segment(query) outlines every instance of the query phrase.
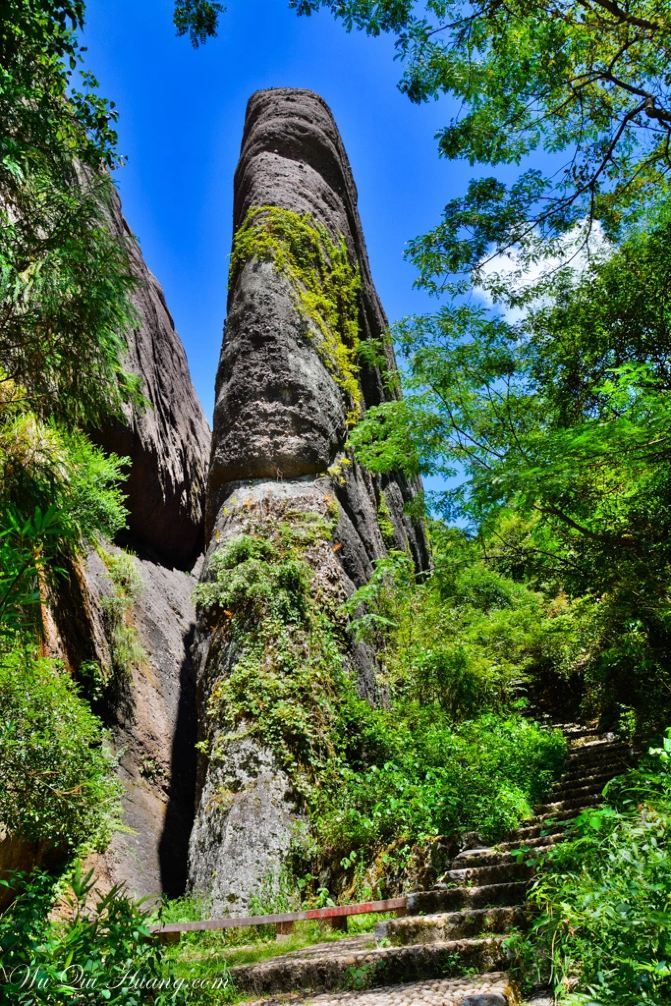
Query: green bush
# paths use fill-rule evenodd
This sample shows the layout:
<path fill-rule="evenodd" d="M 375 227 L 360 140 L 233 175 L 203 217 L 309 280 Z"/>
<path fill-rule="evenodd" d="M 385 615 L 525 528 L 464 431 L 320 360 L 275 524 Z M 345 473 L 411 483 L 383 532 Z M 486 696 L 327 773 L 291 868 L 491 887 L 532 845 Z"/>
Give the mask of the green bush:
<path fill-rule="evenodd" d="M 0 822 L 7 835 L 25 840 L 46 843 L 64 851 L 73 849 L 85 843 L 104 848 L 118 819 L 119 786 L 112 774 L 113 764 L 105 746 L 106 738 L 100 722 L 77 693 L 73 684 L 55 660 L 37 658 L 30 649 L 17 649 L 0 655 Z"/>
<path fill-rule="evenodd" d="M 439 711 L 415 706 L 383 710 L 361 711 L 364 728 L 362 734 L 369 746 L 375 728 L 374 762 L 357 768 L 347 767 L 340 769 L 340 785 L 335 784 L 324 793 L 316 824 L 321 843 L 333 859 L 359 849 L 370 859 L 385 846 L 413 845 L 435 836 L 457 837 L 463 831 L 476 830 L 486 841 L 499 838 L 532 813 L 532 805 L 541 798 L 560 771 L 565 752 L 565 742 L 559 731 L 547 731 L 518 715 L 501 716 L 490 713 L 454 726 Z"/>
<path fill-rule="evenodd" d="M 209 982 L 210 990 L 190 989 L 188 979 L 177 979 L 169 964 L 167 955 L 158 940 L 150 938 L 150 917 L 140 904 L 126 897 L 119 886 L 88 907 L 93 887 L 92 875 L 83 876 L 76 870 L 67 894 L 57 900 L 60 917 L 51 921 L 49 914 L 54 904 L 55 892 L 54 879 L 36 870 L 31 875 L 17 874 L 1 882 L 19 892 L 9 911 L 0 917 L 0 941 L 4 1002 L 25 1006 L 61 1006 L 71 1003 L 93 1006 L 108 1003 L 114 1006 L 137 1006 L 141 1003 L 162 1006 L 230 1001 L 230 985 L 224 968 L 220 970 L 219 991 L 215 993 L 215 975 Z"/>
<path fill-rule="evenodd" d="M 607 792 L 609 806 L 584 812 L 575 823 L 570 839 L 555 846 L 548 855 L 530 896 L 542 912 L 529 941 L 520 943 L 525 957 L 550 974 L 560 1003 L 572 1006 L 658 1006 L 671 1000 L 671 730 L 660 749 L 652 750 L 646 764 L 609 785 Z"/>

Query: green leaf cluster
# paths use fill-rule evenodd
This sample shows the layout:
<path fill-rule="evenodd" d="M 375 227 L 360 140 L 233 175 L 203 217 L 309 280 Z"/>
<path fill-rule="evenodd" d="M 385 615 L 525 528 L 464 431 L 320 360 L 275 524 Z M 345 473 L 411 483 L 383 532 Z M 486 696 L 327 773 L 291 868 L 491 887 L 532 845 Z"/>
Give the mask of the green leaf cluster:
<path fill-rule="evenodd" d="M 0 179 L 0 364 L 4 380 L 12 380 L 23 388 L 30 410 L 41 416 L 63 419 L 68 425 L 99 422 L 108 412 L 118 412 L 124 400 L 139 398 L 137 384 L 122 368 L 126 341 L 134 316 L 130 301 L 133 284 L 125 238 L 111 227 L 112 183 L 105 169 L 116 164 L 115 108 L 97 94 L 97 81 L 84 69 L 76 31 L 83 26 L 84 4 L 79 0 L 44 3 L 33 0 L 7 0 L 0 15 Z"/>
<path fill-rule="evenodd" d="M 401 349 L 409 364 L 409 393 L 404 402 L 371 409 L 350 437 L 360 461 L 379 472 L 400 468 L 452 478 L 452 486 L 436 502 L 445 517 L 466 520 L 486 566 L 494 573 L 510 576 L 543 595 L 564 623 L 572 621 L 576 636 L 567 665 L 586 684 L 586 710 L 613 721 L 618 702 L 636 706 L 641 721 L 663 717 L 668 704 L 667 671 L 671 642 L 668 611 L 669 554 L 669 431 L 671 424 L 669 389 L 668 220 L 665 214 L 654 230 L 638 233 L 605 260 L 593 263 L 579 280 L 565 272 L 557 276 L 551 294 L 516 322 L 494 317 L 485 309 L 464 305 L 402 323 L 397 330 Z"/>
<path fill-rule="evenodd" d="M 304 15 L 326 6 L 350 30 L 355 27 L 371 34 L 391 33 L 405 70 L 399 87 L 415 103 L 449 95 L 451 118 L 438 135 L 440 155 L 475 165 L 516 165 L 512 182 L 475 173 L 464 194 L 448 201 L 438 227 L 409 245 L 410 256 L 420 268 L 421 281 L 436 292 L 443 290 L 446 276 L 470 273 L 483 280 L 482 262 L 490 256 L 514 247 L 525 265 L 536 263 L 539 254 L 566 253 L 558 237 L 582 226 L 585 241 L 596 235 L 591 226 L 598 220 L 611 238 L 668 194 L 671 126 L 671 82 L 668 71 L 671 48 L 671 6 L 658 0 L 640 0 L 634 5 L 604 0 L 516 0 L 504 4 L 481 0 L 430 0 L 424 4 L 398 0 L 291 0 L 291 6 Z M 543 170 L 533 160 L 539 151 L 547 155 Z"/>
<path fill-rule="evenodd" d="M 0 946 L 2 950 L 3 989 L 8 1001 L 24 1006 L 60 1006 L 64 1003 L 76 1002 L 92 1006 L 108 1003 L 114 1006 L 137 1006 L 141 1003 L 152 1003 L 156 1006 L 175 1006 L 228 1000 L 190 990 L 184 980 L 177 980 L 163 947 L 151 934 L 150 925 L 153 919 L 141 904 L 130 899 L 118 884 L 104 896 L 95 890 L 93 875 L 75 868 L 67 887 L 59 892 L 52 877 L 39 871 L 28 874 L 15 874 L 0 882 L 0 886 L 10 886 L 19 892 L 10 909 L 0 917 Z M 57 918 L 49 917 L 54 907 L 58 908 Z"/>

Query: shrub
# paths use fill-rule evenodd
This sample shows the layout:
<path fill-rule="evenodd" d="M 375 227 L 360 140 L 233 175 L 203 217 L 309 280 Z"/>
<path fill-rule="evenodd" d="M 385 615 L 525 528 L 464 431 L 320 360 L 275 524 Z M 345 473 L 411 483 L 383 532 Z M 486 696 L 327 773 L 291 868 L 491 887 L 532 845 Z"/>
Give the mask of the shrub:
<path fill-rule="evenodd" d="M 126 897 L 121 887 L 114 887 L 106 896 L 99 896 L 92 910 L 86 908 L 93 888 L 92 874 L 84 876 L 76 869 L 65 898 L 58 899 L 59 915 L 65 910 L 67 917 L 51 920 L 49 914 L 54 905 L 55 891 L 53 878 L 39 871 L 29 875 L 17 874 L 2 883 L 19 889 L 19 893 L 9 911 L 0 917 L 0 947 L 2 951 L 2 976 L 6 1000 L 21 1006 L 59 1006 L 75 1002 L 84 1006 L 98 1006 L 102 1001 L 117 1006 L 139 1006 L 140 1002 L 162 1006 L 231 1001 L 225 994 L 231 988 L 224 968 L 217 998 L 189 989 L 188 979 L 177 980 L 167 961 L 168 956 L 158 941 L 150 938 L 150 918 L 138 903 Z"/>
<path fill-rule="evenodd" d="M 62 671 L 57 661 L 37 658 L 32 651 L 18 649 L 0 654 L 0 820 L 6 834 L 30 841 L 46 842 L 55 847 L 71 850 L 87 842 L 103 849 L 118 818 L 119 787 L 112 774 L 112 760 L 105 747 L 106 737 L 99 720 L 78 695 L 72 682 Z"/>
<path fill-rule="evenodd" d="M 322 802 L 317 826 L 321 841 L 333 858 L 355 849 L 364 849 L 368 858 L 385 846 L 417 843 L 437 835 L 455 837 L 467 830 L 477 830 L 485 840 L 497 839 L 531 813 L 533 804 L 544 794 L 563 763 L 565 743 L 559 731 L 547 731 L 520 716 L 485 715 L 455 726 L 434 710 L 415 707 L 389 712 L 373 709 L 368 718 L 376 722 L 379 737 L 386 738 L 386 758 L 378 749 L 376 762 L 357 769 L 342 769 L 341 784 L 330 789 Z"/>

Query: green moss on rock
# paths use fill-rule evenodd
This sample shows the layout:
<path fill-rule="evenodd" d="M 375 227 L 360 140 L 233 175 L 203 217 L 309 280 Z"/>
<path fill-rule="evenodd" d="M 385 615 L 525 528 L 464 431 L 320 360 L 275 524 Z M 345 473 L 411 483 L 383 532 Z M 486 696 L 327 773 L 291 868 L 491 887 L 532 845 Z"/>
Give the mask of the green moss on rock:
<path fill-rule="evenodd" d="M 307 214 L 301 214 L 276 206 L 264 205 L 250 209 L 235 236 L 231 261 L 231 280 L 245 263 L 253 259 L 272 262 L 277 272 L 289 280 L 295 296 L 297 309 L 308 324 L 321 359 L 347 398 L 349 405 L 347 420 L 350 426 L 360 417 L 362 396 L 358 378 L 360 272 L 351 262 L 344 236 L 334 241 L 326 229 Z"/>

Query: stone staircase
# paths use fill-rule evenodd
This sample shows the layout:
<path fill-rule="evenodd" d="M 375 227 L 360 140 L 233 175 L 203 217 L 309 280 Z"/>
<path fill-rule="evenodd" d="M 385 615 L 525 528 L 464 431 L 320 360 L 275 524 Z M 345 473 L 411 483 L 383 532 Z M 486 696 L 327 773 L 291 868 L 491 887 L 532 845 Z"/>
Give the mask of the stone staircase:
<path fill-rule="evenodd" d="M 583 726 L 560 724 L 570 742 L 567 769 L 546 803 L 506 841 L 491 848 L 476 843 L 460 852 L 435 888 L 409 895 L 407 915 L 378 924 L 375 934 L 345 938 L 337 942 L 321 943 L 256 964 L 232 968 L 232 976 L 238 990 L 261 996 L 276 995 L 259 1001 L 258 1006 L 285 1002 L 331 1006 L 512 1006 L 520 1001 L 505 971 L 508 964 L 505 941 L 512 929 L 524 928 L 530 920 L 525 894 L 533 872 L 532 859 L 561 839 L 565 823 L 586 807 L 597 805 L 606 782 L 626 769 L 630 762 L 630 749 L 611 735 L 601 736 Z M 537 999 L 539 1005 L 551 999 Z"/>

